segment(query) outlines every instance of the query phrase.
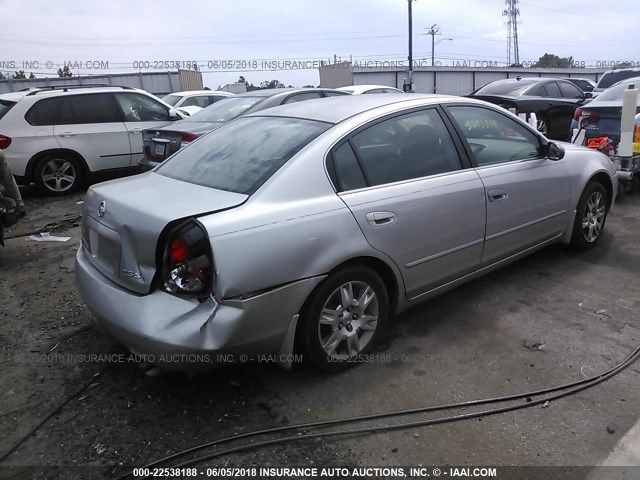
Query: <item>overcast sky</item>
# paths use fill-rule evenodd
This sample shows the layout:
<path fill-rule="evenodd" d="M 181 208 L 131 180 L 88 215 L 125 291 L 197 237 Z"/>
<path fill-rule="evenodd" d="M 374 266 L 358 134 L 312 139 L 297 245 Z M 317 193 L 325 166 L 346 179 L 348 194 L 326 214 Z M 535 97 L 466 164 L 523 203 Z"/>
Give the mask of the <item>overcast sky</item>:
<path fill-rule="evenodd" d="M 7 62 L 39 61 L 40 69 L 25 69 L 39 76 L 54 76 L 58 65 L 64 62 L 108 61 L 110 73 L 134 72 L 135 61 L 198 61 L 203 72 L 214 70 L 214 62 L 223 60 L 306 59 L 352 58 L 356 60 L 407 60 L 407 0 L 218 0 L 214 1 L 122 0 L 95 1 L 59 0 L 0 0 L 0 70 L 7 70 Z M 637 31 L 637 0 L 617 0 L 613 2 L 598 0 L 526 0 L 518 3 L 521 12 L 519 30 L 521 61 L 534 61 L 547 52 L 595 65 L 599 61 L 623 60 L 640 62 Z M 436 50 L 436 59 L 446 65 L 463 60 L 492 60 L 506 65 L 507 51 L 504 0 L 418 0 L 413 2 L 414 18 L 414 59 L 431 58 L 430 37 L 423 34 L 430 25 L 437 23 L 441 33 Z M 317 70 L 257 71 L 237 72 L 218 62 L 217 73 L 204 73 L 205 85 L 213 88 L 233 82 L 242 74 L 252 83 L 273 79 L 297 86 L 320 83 Z M 83 68 L 73 73 L 92 73 Z"/>

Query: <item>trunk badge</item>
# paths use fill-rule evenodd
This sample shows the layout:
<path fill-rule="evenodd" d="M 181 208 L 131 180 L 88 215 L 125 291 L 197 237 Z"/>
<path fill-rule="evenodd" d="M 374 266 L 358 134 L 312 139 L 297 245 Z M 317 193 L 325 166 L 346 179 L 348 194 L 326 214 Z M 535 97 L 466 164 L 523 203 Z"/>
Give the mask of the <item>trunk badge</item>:
<path fill-rule="evenodd" d="M 155 137 L 160 137 L 160 135 L 159 131 L 156 131 Z"/>
<path fill-rule="evenodd" d="M 99 217 L 103 217 L 105 215 L 106 211 L 106 201 L 103 200 L 99 205 L 97 211 L 97 213 Z"/>

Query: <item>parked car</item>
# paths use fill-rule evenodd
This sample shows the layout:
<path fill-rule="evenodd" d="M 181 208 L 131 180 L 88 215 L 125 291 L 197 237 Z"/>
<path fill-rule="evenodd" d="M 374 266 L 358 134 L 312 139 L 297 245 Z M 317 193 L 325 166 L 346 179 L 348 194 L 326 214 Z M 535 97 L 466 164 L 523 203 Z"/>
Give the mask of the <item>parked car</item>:
<path fill-rule="evenodd" d="M 404 93 L 403 91 L 393 87 L 382 85 L 351 85 L 349 86 L 339 87 L 338 90 L 344 91 L 354 95 L 363 94 L 369 94 L 392 93 Z"/>
<path fill-rule="evenodd" d="M 385 94 L 352 96 L 310 101 L 251 113 L 226 124 L 182 149 L 152 172 L 92 186 L 84 203 L 81 245 L 77 254 L 75 270 L 78 291 L 101 325 L 118 340 L 149 363 L 173 369 L 210 368 L 213 364 L 250 359 L 261 353 L 290 366 L 291 352 L 301 348 L 305 359 L 325 370 L 343 368 L 373 349 L 393 315 L 431 297 L 558 241 L 584 250 L 597 246 L 618 186 L 615 167 L 604 154 L 583 147 L 553 143 L 516 116 L 496 106 L 473 99 L 446 96 Z"/>
<path fill-rule="evenodd" d="M 44 194 L 57 195 L 69 193 L 80 187 L 88 176 L 102 171 L 135 169 L 143 148 L 142 133 L 143 128 L 163 126 L 185 117 L 173 108 L 147 92 L 127 87 L 66 85 L 59 87 L 32 89 L 25 91 L 0 95 L 0 145 L 18 182 L 25 185 L 34 182 Z"/>
<path fill-rule="evenodd" d="M 594 98 L 607 89 L 617 83 L 627 79 L 640 76 L 640 68 L 627 68 L 625 69 L 617 69 L 608 71 L 604 73 L 597 83 L 597 84 L 592 93 Z"/>
<path fill-rule="evenodd" d="M 592 92 L 596 86 L 596 82 L 592 80 L 585 78 L 580 78 L 570 77 L 562 79 L 568 81 L 575 85 L 581 90 L 586 93 L 587 92 Z"/>
<path fill-rule="evenodd" d="M 220 100 L 227 98 L 235 94 L 223 91 L 201 90 L 197 90 L 195 91 L 187 91 L 175 92 L 162 97 L 162 100 L 166 103 L 178 109 L 186 107 L 194 107 L 205 108 L 215 103 Z"/>
<path fill-rule="evenodd" d="M 570 140 L 570 133 L 571 122 L 576 108 L 584 104 L 590 96 L 582 91 L 572 83 L 561 79 L 543 78 L 519 78 L 500 80 L 487 84 L 474 92 L 469 96 L 496 104 L 510 110 L 514 113 L 525 114 L 536 113 L 537 129 L 549 138 L 557 140 Z"/>
<path fill-rule="evenodd" d="M 348 93 L 332 89 L 316 88 L 285 89 L 257 90 L 235 95 L 206 108 L 182 121 L 173 123 L 169 128 L 155 128 L 144 132 L 144 155 L 139 162 L 140 171 L 146 171 L 156 167 L 161 162 L 184 146 L 225 123 L 245 114 L 266 109 L 279 105 L 339 95 L 348 95 Z"/>
<path fill-rule="evenodd" d="M 616 147 L 619 142 L 621 134 L 621 122 L 624 90 L 633 85 L 640 89 L 640 76 L 624 80 L 607 89 L 586 106 L 576 109 L 572 125 L 572 129 L 579 127 L 579 122 L 584 121 L 583 126 L 585 133 L 585 139 L 607 136 Z M 639 96 L 637 113 L 640 113 L 640 98 Z"/>

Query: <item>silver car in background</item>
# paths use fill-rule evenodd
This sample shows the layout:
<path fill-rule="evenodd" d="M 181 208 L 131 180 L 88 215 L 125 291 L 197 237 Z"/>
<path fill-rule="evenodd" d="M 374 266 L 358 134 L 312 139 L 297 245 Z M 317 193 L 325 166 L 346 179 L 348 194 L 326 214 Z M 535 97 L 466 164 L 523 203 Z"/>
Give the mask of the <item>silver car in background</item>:
<path fill-rule="evenodd" d="M 297 103 L 251 114 L 228 123 L 179 151 L 159 167 L 142 175 L 92 186 L 85 200 L 81 242 L 76 261 L 77 288 L 100 324 L 122 343 L 149 362 L 172 369 L 185 370 L 210 367 L 229 358 L 251 358 L 264 353 L 287 365 L 294 349 L 319 368 L 330 370 L 343 368 L 371 350 L 392 316 L 418 303 L 558 241 L 584 250 L 597 245 L 617 191 L 616 169 L 604 154 L 577 146 L 550 142 L 523 121 L 498 106 L 467 98 L 437 96 L 382 94 L 341 97 Z"/>

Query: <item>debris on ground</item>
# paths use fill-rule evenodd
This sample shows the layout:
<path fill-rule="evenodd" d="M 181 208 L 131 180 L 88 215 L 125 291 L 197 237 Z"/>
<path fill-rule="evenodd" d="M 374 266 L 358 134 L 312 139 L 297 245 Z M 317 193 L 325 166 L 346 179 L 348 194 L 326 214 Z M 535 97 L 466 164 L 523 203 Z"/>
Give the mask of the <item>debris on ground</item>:
<path fill-rule="evenodd" d="M 24 240 L 28 240 L 40 242 L 66 242 L 72 238 L 70 237 L 65 237 L 52 235 L 48 232 L 43 232 L 38 235 L 31 235 Z"/>
<path fill-rule="evenodd" d="M 524 340 L 523 342 L 523 346 L 530 350 L 535 351 L 540 351 L 544 350 L 546 345 L 543 341 L 539 340 Z"/>

